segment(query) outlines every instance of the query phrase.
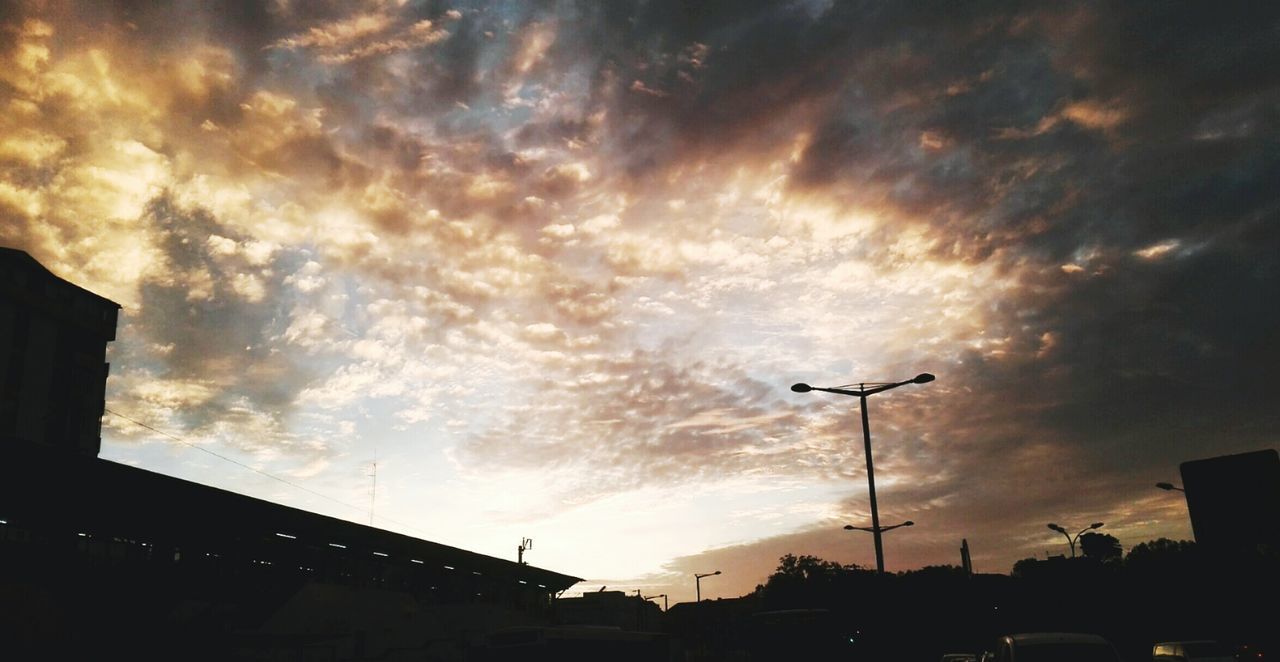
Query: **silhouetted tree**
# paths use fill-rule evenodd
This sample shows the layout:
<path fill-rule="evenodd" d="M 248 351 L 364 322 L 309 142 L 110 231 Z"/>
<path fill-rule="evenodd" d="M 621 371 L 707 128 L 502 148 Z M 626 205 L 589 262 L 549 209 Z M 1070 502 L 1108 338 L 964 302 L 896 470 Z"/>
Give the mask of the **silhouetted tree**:
<path fill-rule="evenodd" d="M 1033 557 L 1029 557 L 1015 562 L 1012 568 L 1011 575 L 1016 578 L 1025 578 L 1030 574 L 1034 574 L 1036 565 L 1039 561 Z"/>
<path fill-rule="evenodd" d="M 917 580 L 940 581 L 948 581 L 960 578 L 966 578 L 967 576 L 962 567 L 953 565 L 930 565 L 913 570 L 904 571 L 899 573 L 905 578 L 911 578 Z"/>
<path fill-rule="evenodd" d="M 790 553 L 780 558 L 779 564 L 770 580 L 780 576 L 787 578 L 806 580 L 830 578 L 837 576 L 847 569 L 856 569 L 857 565 L 844 566 L 836 562 L 828 561 L 809 555 L 794 556 Z"/>
<path fill-rule="evenodd" d="M 1121 559 L 1123 554 L 1123 549 L 1118 539 L 1111 535 L 1093 532 L 1088 532 L 1079 537 L 1079 546 L 1083 554 L 1087 558 L 1103 562 L 1117 561 Z"/>
<path fill-rule="evenodd" d="M 789 607 L 800 607 L 831 606 L 847 598 L 856 575 L 865 573 L 856 565 L 845 565 L 808 555 L 799 556 L 788 554 L 780 558 L 778 567 L 762 587 L 762 593 L 767 603 L 776 608 Z"/>
<path fill-rule="evenodd" d="M 1156 570 L 1177 568 L 1190 562 L 1196 553 L 1195 542 L 1183 540 L 1177 541 L 1165 538 L 1153 540 L 1135 545 L 1128 553 L 1125 558 L 1126 566 L 1138 570 L 1152 569 Z"/>

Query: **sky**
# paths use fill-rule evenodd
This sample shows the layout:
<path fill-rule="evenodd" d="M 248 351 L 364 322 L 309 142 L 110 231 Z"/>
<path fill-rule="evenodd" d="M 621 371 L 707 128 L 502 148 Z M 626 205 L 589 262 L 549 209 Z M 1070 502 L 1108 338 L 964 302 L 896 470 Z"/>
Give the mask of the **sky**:
<path fill-rule="evenodd" d="M 1280 311 L 1280 10 L 1268 3 L 706 2 L 417 2 L 411 1 L 77 2 L 21 0 L 0 5 L 0 244 L 25 250 L 58 275 L 122 304 L 117 340 L 111 344 L 102 458 L 511 560 L 522 538 L 533 538 L 530 564 L 588 579 L 567 593 L 611 588 L 692 600 L 695 573 L 723 572 L 702 582 L 704 598 L 747 594 L 790 552 L 874 567 L 871 535 L 841 527 L 871 523 L 857 399 L 788 388 L 900 381 L 928 371 L 938 379 L 870 397 L 869 412 L 881 524 L 916 523 L 884 534 L 888 570 L 956 563 L 967 538 L 977 572 L 1008 572 L 1015 560 L 1068 552 L 1049 521 L 1077 530 L 1099 520 L 1127 548 L 1153 538 L 1191 539 L 1184 500 L 1153 485 L 1177 481 L 1180 461 L 1276 447 Z"/>

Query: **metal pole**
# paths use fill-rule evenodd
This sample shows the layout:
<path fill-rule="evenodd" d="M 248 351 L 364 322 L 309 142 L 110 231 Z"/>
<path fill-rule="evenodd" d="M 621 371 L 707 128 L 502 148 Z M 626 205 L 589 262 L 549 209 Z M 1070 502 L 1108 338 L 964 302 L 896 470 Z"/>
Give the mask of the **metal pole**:
<path fill-rule="evenodd" d="M 1080 536 L 1084 533 L 1096 528 L 1091 526 L 1083 529 L 1075 535 L 1075 540 L 1073 541 L 1071 546 L 1072 550 L 1072 558 L 1075 558 L 1075 542 L 1079 540 Z"/>
<path fill-rule="evenodd" d="M 700 597 L 700 582 L 701 576 L 695 575 L 696 591 L 696 602 L 700 602 L 701 598 Z"/>
<path fill-rule="evenodd" d="M 1062 533 L 1067 539 L 1068 539 L 1071 551 L 1071 558 L 1075 558 L 1075 542 L 1070 535 L 1064 530 L 1058 532 Z"/>
<path fill-rule="evenodd" d="M 884 573 L 884 564 L 882 540 L 882 533 L 879 520 L 874 481 L 874 473 L 867 406 L 867 397 L 864 393 L 860 398 L 861 413 L 864 438 L 864 447 L 869 485 L 869 496 L 872 520 L 872 527 L 876 556 L 877 573 Z M 860 383 L 860 390 L 864 387 Z"/>

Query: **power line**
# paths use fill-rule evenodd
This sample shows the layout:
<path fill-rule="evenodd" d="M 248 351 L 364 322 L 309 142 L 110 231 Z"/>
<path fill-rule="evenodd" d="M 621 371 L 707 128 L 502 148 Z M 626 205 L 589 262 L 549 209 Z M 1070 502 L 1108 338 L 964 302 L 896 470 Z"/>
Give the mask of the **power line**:
<path fill-rule="evenodd" d="M 159 429 L 128 416 L 104 407 L 106 412 L 127 421 L 189 447 L 206 453 L 223 460 L 308 493 L 358 511 L 365 512 L 364 508 L 354 505 L 254 467 L 185 440 L 177 436 Z M 424 535 L 426 533 L 412 526 L 383 516 L 383 520 L 418 532 Z M 370 510 L 371 524 L 372 526 L 372 514 Z"/>

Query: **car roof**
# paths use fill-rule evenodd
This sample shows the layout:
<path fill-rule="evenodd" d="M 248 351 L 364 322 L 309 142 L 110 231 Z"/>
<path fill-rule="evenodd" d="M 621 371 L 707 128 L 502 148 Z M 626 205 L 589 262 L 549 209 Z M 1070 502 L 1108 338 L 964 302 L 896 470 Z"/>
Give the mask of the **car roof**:
<path fill-rule="evenodd" d="M 1074 643 L 1109 644 L 1106 639 L 1096 634 L 1078 633 L 1043 632 L 1039 633 L 1022 633 L 1007 635 L 1007 638 L 1016 644 Z"/>

